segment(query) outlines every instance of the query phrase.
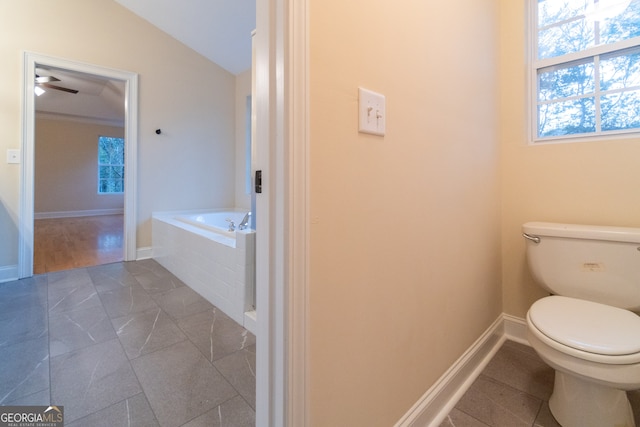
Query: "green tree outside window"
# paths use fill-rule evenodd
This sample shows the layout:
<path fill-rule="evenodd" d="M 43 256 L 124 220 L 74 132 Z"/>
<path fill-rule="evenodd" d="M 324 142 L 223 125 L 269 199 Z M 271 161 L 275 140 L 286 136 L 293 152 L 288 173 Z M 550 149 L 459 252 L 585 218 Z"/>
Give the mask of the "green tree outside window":
<path fill-rule="evenodd" d="M 124 162 L 124 138 L 100 136 L 98 142 L 98 194 L 120 193 L 124 193 L 124 175 L 125 171 Z"/>
<path fill-rule="evenodd" d="M 571 136 L 605 135 L 615 133 L 626 133 L 640 130 L 640 0 L 533 0 L 535 4 L 536 24 L 533 65 L 535 80 L 535 139 Z"/>

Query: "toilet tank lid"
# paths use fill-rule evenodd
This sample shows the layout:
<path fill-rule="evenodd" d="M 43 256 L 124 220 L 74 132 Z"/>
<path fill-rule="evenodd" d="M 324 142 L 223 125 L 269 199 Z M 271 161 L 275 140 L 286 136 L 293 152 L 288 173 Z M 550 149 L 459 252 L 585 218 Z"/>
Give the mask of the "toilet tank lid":
<path fill-rule="evenodd" d="M 560 296 L 549 296 L 536 301 L 529 310 L 529 318 L 536 328 L 549 338 L 559 343 L 576 349 L 595 354 L 617 356 L 627 355 L 640 353 L 640 317 L 633 312 L 615 307 L 589 301 Z"/>
<path fill-rule="evenodd" d="M 604 226 L 593 225 L 573 224 L 542 222 L 526 222 L 522 227 L 524 233 L 536 236 L 545 236 L 582 239 L 603 240 L 621 242 L 625 242 L 640 243 L 640 228 L 630 227 Z"/>

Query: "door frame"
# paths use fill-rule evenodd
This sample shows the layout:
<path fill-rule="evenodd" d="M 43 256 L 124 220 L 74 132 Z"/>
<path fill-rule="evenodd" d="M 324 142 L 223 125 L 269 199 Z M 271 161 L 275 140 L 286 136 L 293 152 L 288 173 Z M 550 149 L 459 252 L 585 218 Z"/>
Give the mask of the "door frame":
<path fill-rule="evenodd" d="M 256 29 L 256 139 L 257 151 L 256 168 L 262 170 L 262 193 L 256 196 L 257 225 L 256 260 L 257 313 L 256 427 L 295 427 L 309 425 L 309 356 L 308 315 L 310 218 L 309 209 L 309 33 L 308 24 L 309 0 L 257 0 Z"/>
<path fill-rule="evenodd" d="M 19 210 L 19 231 L 18 274 L 19 278 L 31 277 L 33 272 L 34 228 L 34 193 L 35 171 L 35 97 L 34 93 L 35 81 L 34 77 L 36 66 L 40 65 L 64 69 L 77 72 L 90 74 L 125 82 L 125 156 L 124 225 L 124 261 L 136 260 L 137 177 L 138 94 L 138 74 L 134 73 L 56 57 L 44 55 L 27 51 L 23 53 L 22 114 L 21 172 Z"/>

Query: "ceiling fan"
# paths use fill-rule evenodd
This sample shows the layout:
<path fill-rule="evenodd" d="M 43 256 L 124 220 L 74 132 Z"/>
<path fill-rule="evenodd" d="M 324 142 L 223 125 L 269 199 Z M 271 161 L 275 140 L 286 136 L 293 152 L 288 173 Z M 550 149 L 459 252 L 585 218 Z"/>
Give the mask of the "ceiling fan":
<path fill-rule="evenodd" d="M 46 88 L 58 90 L 74 94 L 78 94 L 78 90 L 72 89 L 67 88 L 51 84 L 51 82 L 57 82 L 62 81 L 54 76 L 39 76 L 37 73 L 35 76 L 35 82 L 36 86 L 40 86 Z"/>

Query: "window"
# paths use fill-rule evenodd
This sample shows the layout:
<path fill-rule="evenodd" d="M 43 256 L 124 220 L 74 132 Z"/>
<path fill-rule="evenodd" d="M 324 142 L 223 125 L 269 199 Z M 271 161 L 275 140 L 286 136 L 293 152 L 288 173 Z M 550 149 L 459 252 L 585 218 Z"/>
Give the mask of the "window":
<path fill-rule="evenodd" d="M 98 139 L 98 194 L 124 193 L 124 138 L 101 136 Z"/>
<path fill-rule="evenodd" d="M 532 83 L 533 141 L 640 132 L 640 0 L 530 0 L 532 4 L 533 40 Z"/>

